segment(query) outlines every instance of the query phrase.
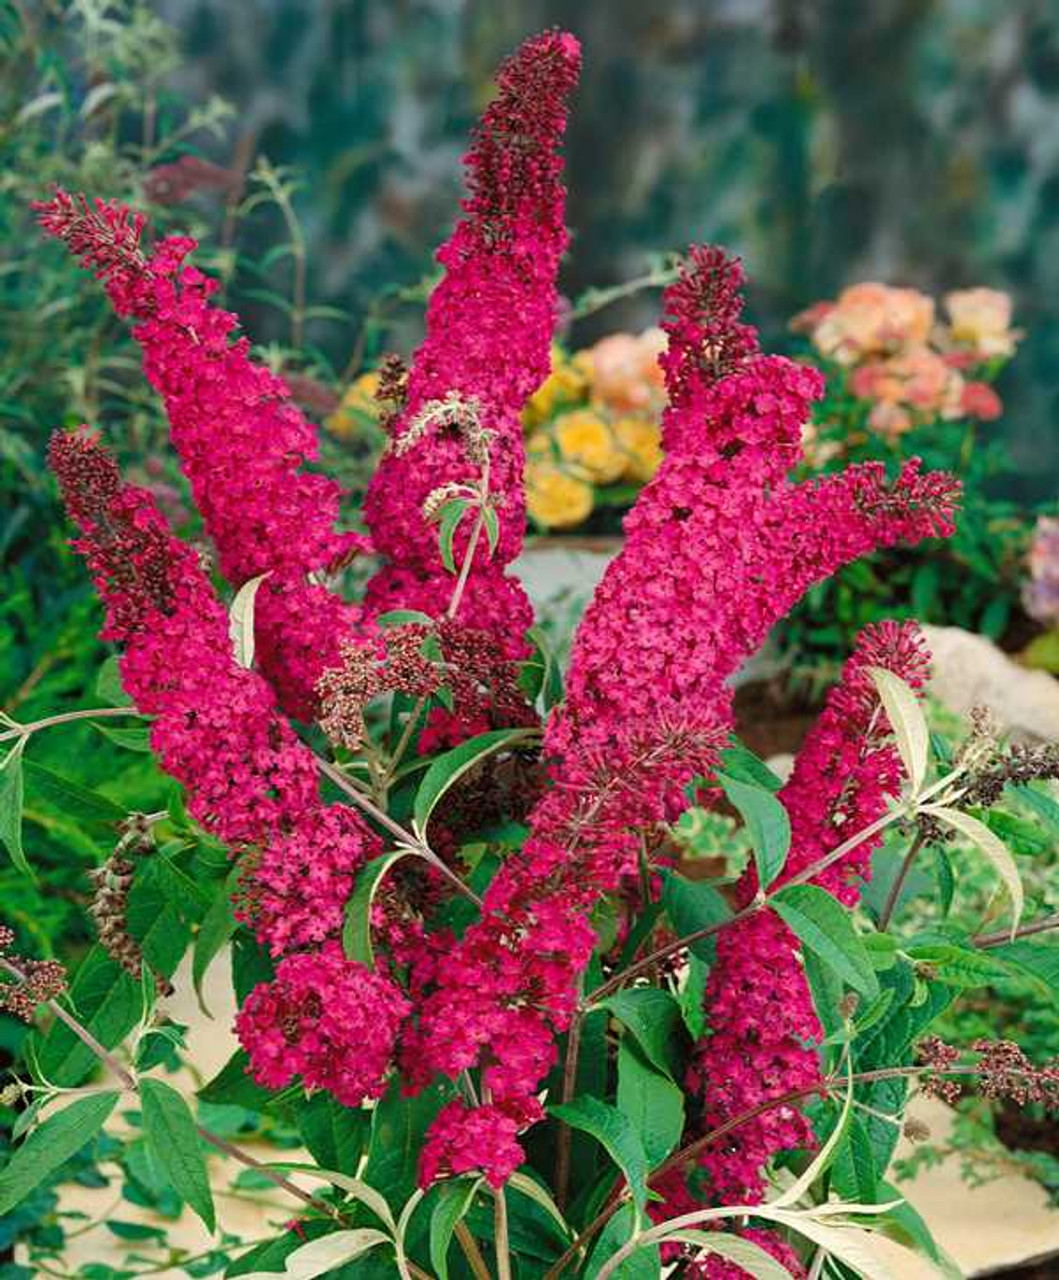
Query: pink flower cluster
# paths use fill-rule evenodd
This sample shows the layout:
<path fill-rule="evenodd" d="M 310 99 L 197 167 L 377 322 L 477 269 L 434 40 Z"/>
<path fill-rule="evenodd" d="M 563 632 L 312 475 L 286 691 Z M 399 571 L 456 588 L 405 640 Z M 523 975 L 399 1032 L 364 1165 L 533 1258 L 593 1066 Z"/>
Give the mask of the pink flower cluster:
<path fill-rule="evenodd" d="M 716 960 L 710 972 L 705 999 L 709 1031 L 695 1053 L 688 1080 L 689 1090 L 701 1099 L 700 1133 L 773 1097 L 814 1084 L 820 1078 L 817 1054 L 811 1046 L 822 1036 L 793 935 L 774 912 L 762 911 L 718 935 Z M 868 668 L 888 669 L 917 689 L 926 682 L 928 658 L 914 623 L 883 623 L 866 628 L 797 759 L 792 776 L 779 794 L 791 818 L 792 843 L 780 884 L 826 857 L 850 835 L 878 819 L 901 786 L 901 770 Z M 799 1109 L 791 1106 L 775 1108 L 741 1127 L 700 1157 L 711 1199 L 718 1203 L 754 1203 L 763 1196 L 766 1166 L 778 1151 L 814 1145 L 811 1128 Z M 881 837 L 865 841 L 813 879 L 849 907 L 857 902 L 860 882 L 870 875 L 869 860 Z M 750 867 L 737 885 L 737 905 L 746 906 L 758 891 L 756 872 Z"/>
<path fill-rule="evenodd" d="M 320 943 L 339 933 L 344 905 L 359 869 L 382 848 L 352 809 L 321 803 L 313 758 L 275 708 L 273 692 L 260 676 L 237 665 L 231 652 L 226 615 L 192 549 L 172 536 L 149 494 L 122 482 L 116 465 L 94 436 L 84 431 L 53 436 L 49 456 L 70 515 L 82 532 L 75 544 L 88 563 L 107 611 L 103 636 L 126 646 L 120 665 L 124 687 L 141 711 L 154 717 L 150 742 L 166 770 L 186 787 L 190 811 L 206 829 L 245 859 L 244 912 L 260 941 L 276 956 Z M 356 966 L 347 966 L 332 946 L 325 965 L 316 951 L 298 957 L 276 989 L 256 989 L 253 1018 L 244 1023 L 254 1069 L 276 1071 L 270 1051 L 290 1021 L 277 1023 L 271 1040 L 265 1027 L 269 1010 L 279 1018 L 292 991 L 307 992 L 305 974 L 320 964 L 321 996 L 342 993 L 346 1006 L 372 993 L 372 1019 L 361 1023 L 361 1035 L 343 1042 L 376 1063 L 389 1059 L 398 1022 L 407 1008 L 400 992 L 383 978 L 369 983 Z M 320 1046 L 310 1044 L 297 1051 L 323 1073 Z M 380 1004 L 389 1002 L 390 1019 L 381 1017 Z"/>
<path fill-rule="evenodd" d="M 102 278 L 117 313 L 135 318 L 134 335 L 144 351 L 144 372 L 165 403 L 174 443 L 226 578 L 235 586 L 267 572 L 256 602 L 259 662 L 290 714 L 310 719 L 315 705 L 313 690 L 320 673 L 336 659 L 339 639 L 354 626 L 359 613 L 307 576 L 334 567 L 366 544 L 358 535 L 336 533 L 340 489 L 334 481 L 303 469 L 317 454 L 316 430 L 293 403 L 283 380 L 250 358 L 247 338 L 231 339 L 238 318 L 209 302 L 218 284 L 183 261 L 196 242 L 181 236 L 161 239 L 147 258 L 139 247 L 144 218 L 98 200 L 94 206 L 59 191 L 51 202 L 38 206 L 40 221 Z"/>
<path fill-rule="evenodd" d="M 248 997 L 236 1019 L 237 1033 L 251 1060 L 256 1080 L 267 1088 L 281 1089 L 299 1075 L 305 1087 L 327 1089 L 341 1104 L 352 1107 L 382 1095 L 399 1028 L 411 1005 L 393 982 L 360 964 L 346 960 L 338 941 L 329 941 L 319 952 L 293 954 L 281 960 L 272 983 L 259 984 Z"/>
<path fill-rule="evenodd" d="M 523 636 L 533 617 L 521 586 L 502 572 L 521 548 L 525 524 L 521 411 L 526 401 L 550 372 L 550 340 L 557 315 L 556 274 L 567 239 L 559 147 L 566 124 L 566 102 L 580 71 L 580 48 L 573 35 L 550 31 L 527 41 L 499 72 L 497 96 L 485 112 L 466 161 L 469 191 L 464 217 L 437 256 L 447 273 L 432 295 L 427 314 L 427 335 L 410 371 L 407 406 L 393 428 L 398 441 L 424 407 L 453 393 L 477 400 L 484 426 L 490 433 L 490 488 L 499 499 L 499 542 L 492 556 L 481 546 L 458 616 L 497 631 L 514 657 L 524 654 Z M 376 546 L 389 560 L 370 585 L 366 604 L 371 613 L 406 606 L 437 615 L 448 605 L 453 583 L 440 562 L 436 535 L 423 518 L 423 502 L 438 486 L 477 477 L 477 471 L 454 434 L 434 431 L 403 454 L 391 449 L 384 457 L 370 486 L 363 512 Z M 455 539 L 458 559 L 465 553 L 469 519 Z"/>
<path fill-rule="evenodd" d="M 913 463 L 891 488 L 880 468 L 863 467 L 818 484 L 790 485 L 786 475 L 799 459 L 800 429 L 821 386 L 819 374 L 786 360 L 755 355 L 752 333 L 738 322 L 738 268 L 713 252 L 702 251 L 667 297 L 672 405 L 663 424 L 668 456 L 626 520 L 624 547 L 599 586 L 576 634 L 564 705 L 549 721 L 544 744 L 553 786 L 532 815 L 530 837 L 489 885 L 483 917 L 438 967 L 438 991 L 423 1004 L 412 1051 L 420 1071 L 451 1074 L 480 1064 L 493 1112 L 525 1125 L 541 1115 L 536 1090 L 555 1058 L 554 1035 L 566 1028 L 576 1003 L 577 979 L 595 944 L 587 916 L 600 894 L 615 889 L 635 868 L 643 834 L 680 811 L 685 787 L 696 774 L 708 773 L 731 725 L 731 693 L 725 683 L 809 586 L 874 547 L 950 531 L 954 488 L 946 478 L 921 476 Z M 452 1113 L 428 1141 L 423 1168 L 444 1169 L 465 1158 Z M 520 1154 L 515 1137 L 498 1165 L 494 1147 L 480 1154 L 495 1179 Z"/>

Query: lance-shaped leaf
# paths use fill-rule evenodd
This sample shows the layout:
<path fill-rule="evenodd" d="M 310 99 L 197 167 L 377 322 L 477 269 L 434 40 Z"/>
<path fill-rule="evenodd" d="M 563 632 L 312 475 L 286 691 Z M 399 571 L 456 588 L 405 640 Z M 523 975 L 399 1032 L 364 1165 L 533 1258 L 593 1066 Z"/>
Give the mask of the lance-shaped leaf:
<path fill-rule="evenodd" d="M 755 783 L 750 783 L 720 772 L 718 780 L 728 799 L 742 816 L 752 847 L 761 888 L 768 888 L 782 871 L 790 847 L 791 831 L 789 817 L 785 808 L 773 791 Z"/>
<path fill-rule="evenodd" d="M 148 1150 L 177 1193 L 200 1218 L 211 1233 L 215 1227 L 215 1212 L 209 1184 L 203 1147 L 194 1119 L 187 1104 L 177 1091 L 162 1081 L 144 1077 L 140 1082 L 143 1128 Z"/>
<path fill-rule="evenodd" d="M 229 613 L 229 632 L 236 661 L 242 667 L 249 668 L 253 665 L 255 649 L 255 605 L 257 592 L 264 580 L 270 575 L 270 571 L 249 579 L 240 586 L 232 602 Z"/>
<path fill-rule="evenodd" d="M 961 811 L 943 806 L 926 805 L 924 810 L 968 839 L 980 849 L 1000 876 L 1009 894 L 1012 904 L 1011 937 L 1015 937 L 1024 909 L 1024 893 L 1018 869 L 1012 854 L 992 830 L 979 820 Z"/>
<path fill-rule="evenodd" d="M 413 851 L 402 848 L 381 855 L 370 861 L 358 874 L 354 889 L 347 903 L 342 937 L 344 950 L 348 959 L 360 962 L 369 968 L 374 967 L 374 952 L 371 937 L 371 914 L 375 896 L 385 874 L 393 864 L 403 857 L 410 856 Z"/>
<path fill-rule="evenodd" d="M 489 731 L 472 737 L 434 761 L 424 776 L 415 799 L 413 816 L 415 831 L 421 838 L 425 837 L 430 817 L 441 798 L 462 776 L 488 756 L 535 735 L 538 731 L 525 728 L 515 728 Z"/>
<path fill-rule="evenodd" d="M 816 886 L 798 884 L 782 889 L 770 899 L 770 904 L 804 945 L 812 950 L 845 981 L 862 995 L 874 1000 L 880 989 L 873 965 L 862 940 L 854 927 L 846 908 L 824 890 Z"/>
<path fill-rule="evenodd" d="M 7 1214 L 94 1138 L 109 1117 L 120 1096 L 118 1091 L 107 1091 L 80 1098 L 53 1114 L 30 1133 L 0 1172 L 0 1217 Z"/>
<path fill-rule="evenodd" d="M 930 735 L 921 706 L 910 686 L 892 672 L 882 668 L 872 667 L 869 671 L 893 730 L 896 746 L 910 780 L 913 795 L 918 794 L 925 780 L 929 751 Z"/>

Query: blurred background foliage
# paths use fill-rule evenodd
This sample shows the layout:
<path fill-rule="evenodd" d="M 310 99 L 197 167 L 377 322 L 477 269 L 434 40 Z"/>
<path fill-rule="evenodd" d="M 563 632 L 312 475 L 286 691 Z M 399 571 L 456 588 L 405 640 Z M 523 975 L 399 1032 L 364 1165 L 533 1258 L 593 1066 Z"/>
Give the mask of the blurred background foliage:
<path fill-rule="evenodd" d="M 1008 412 L 998 429 L 1009 437 L 1019 470 L 1008 483 L 1012 497 L 1051 499 L 1059 476 L 1059 406 L 1053 373 L 1059 362 L 1059 137 L 1052 126 L 1059 106 L 1059 7 L 1047 0 L 881 0 L 853 5 L 840 0 L 521 0 L 503 5 L 481 0 L 161 0 L 152 8 L 178 31 L 187 57 L 173 80 L 190 102 L 221 94 L 234 105 L 233 129 L 214 157 L 224 163 L 241 144 L 299 169 L 305 180 L 297 202 L 309 246 L 310 295 L 351 312 L 352 325 L 321 321 L 312 332 L 335 364 L 345 363 L 368 308 L 430 270 L 430 254 L 451 223 L 459 189 L 458 159 L 497 60 L 529 32 L 552 23 L 571 27 L 585 42 L 586 63 L 569 134 L 570 220 L 575 240 L 562 282 L 571 297 L 644 273 L 651 255 L 698 239 L 720 241 L 747 257 L 752 309 L 769 345 L 784 345 L 789 316 L 857 279 L 876 278 L 933 292 L 979 284 L 1012 291 L 1027 341 L 1000 388 Z M 642 327 L 654 318 L 657 298 L 640 294 L 584 321 L 572 338 L 579 345 L 610 329 Z M 262 250 L 284 236 L 275 209 L 256 224 Z M 282 317 L 261 313 L 253 323 L 282 334 Z M 414 341 L 416 312 L 407 310 L 400 345 Z"/>

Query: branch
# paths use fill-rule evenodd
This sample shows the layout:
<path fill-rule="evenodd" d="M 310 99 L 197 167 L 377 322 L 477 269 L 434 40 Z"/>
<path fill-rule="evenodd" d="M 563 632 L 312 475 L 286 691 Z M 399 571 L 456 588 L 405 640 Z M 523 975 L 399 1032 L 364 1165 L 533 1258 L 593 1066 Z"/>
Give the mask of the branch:
<path fill-rule="evenodd" d="M 315 759 L 318 770 L 330 780 L 360 808 L 398 839 L 400 843 L 425 860 L 462 894 L 482 908 L 482 899 L 452 871 L 429 845 L 396 822 L 368 796 L 353 784 L 337 766 L 317 755 Z"/>
<path fill-rule="evenodd" d="M 673 1170 L 689 1163 L 703 1150 L 764 1113 L 778 1107 L 790 1105 L 817 1094 L 824 1094 L 853 1085 L 872 1083 L 890 1079 L 911 1078 L 928 1072 L 940 1076 L 977 1076 L 983 1073 L 977 1065 L 959 1066 L 940 1071 L 926 1063 L 917 1066 L 881 1068 L 843 1077 L 833 1076 L 771 1098 L 735 1116 L 675 1153 L 660 1165 L 647 1179 L 649 1186 Z M 628 1189 L 622 1186 L 624 1180 L 620 1175 L 609 1202 L 544 1275 L 542 1280 L 558 1280 L 568 1265 L 608 1221 L 628 1197 Z"/>
<path fill-rule="evenodd" d="M 16 738 L 27 738 L 34 732 L 61 724 L 87 719 L 118 717 L 127 717 L 144 718 L 142 713 L 132 706 L 73 710 L 57 714 L 24 724 L 12 723 L 12 727 L 0 733 L 0 743 Z"/>
<path fill-rule="evenodd" d="M 994 933 L 977 935 L 971 940 L 976 947 L 986 949 L 1006 944 L 1016 939 L 1034 935 L 1053 930 L 1059 929 L 1059 914 L 1054 914 L 1018 928 L 1013 934 L 1010 930 L 1002 930 Z"/>
<path fill-rule="evenodd" d="M 924 831 L 918 831 L 891 886 L 884 906 L 879 918 L 878 927 L 879 932 L 885 932 L 890 922 L 908 876 L 916 859 L 926 840 Z"/>
<path fill-rule="evenodd" d="M 652 968 L 657 962 L 753 915 L 770 905 L 772 898 L 784 889 L 811 881 L 833 864 L 843 858 L 866 840 L 906 815 L 903 809 L 898 808 L 888 812 L 798 874 L 782 881 L 768 894 L 761 894 L 745 907 L 731 916 L 666 944 L 614 975 L 589 994 L 583 1003 L 581 1008 L 589 1007 L 629 981 Z"/>

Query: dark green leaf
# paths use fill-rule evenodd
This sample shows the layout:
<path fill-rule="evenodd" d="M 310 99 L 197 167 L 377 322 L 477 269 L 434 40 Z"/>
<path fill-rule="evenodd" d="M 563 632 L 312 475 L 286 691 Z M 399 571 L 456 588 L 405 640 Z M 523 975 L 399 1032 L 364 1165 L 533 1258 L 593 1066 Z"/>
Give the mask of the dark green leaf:
<path fill-rule="evenodd" d="M 249 1058 L 244 1050 L 239 1049 L 232 1056 L 218 1074 L 199 1091 L 197 1096 L 203 1102 L 216 1105 L 233 1105 L 253 1111 L 263 1111 L 273 1097 L 270 1091 L 256 1084 L 249 1072 Z"/>
<path fill-rule="evenodd" d="M 346 956 L 370 968 L 374 967 L 374 954 L 371 936 L 371 914 L 375 896 L 385 874 L 394 863 L 404 857 L 410 856 L 407 850 L 399 849 L 379 856 L 372 860 L 358 873 L 353 891 L 346 905 L 342 939 Z"/>
<path fill-rule="evenodd" d="M 456 569 L 453 544 L 455 534 L 462 520 L 469 508 L 468 500 L 456 498 L 445 503 L 438 514 L 439 538 L 439 549 L 443 565 L 451 573 L 456 574 Z"/>
<path fill-rule="evenodd" d="M 121 1095 L 116 1091 L 108 1091 L 81 1097 L 50 1116 L 33 1130 L 15 1151 L 6 1165 L 0 1172 L 0 1216 L 6 1215 L 38 1186 L 58 1170 L 92 1140 L 108 1119 Z"/>
<path fill-rule="evenodd" d="M 425 835 L 431 814 L 442 797 L 454 783 L 482 760 L 526 739 L 530 731 L 523 728 L 492 730 L 472 737 L 433 761 L 422 780 L 416 795 L 413 812 L 415 829 L 421 836 Z"/>
<path fill-rule="evenodd" d="M 131 700 L 125 691 L 121 681 L 120 668 L 120 659 L 118 655 L 112 655 L 105 660 L 100 669 L 96 681 L 96 694 L 103 702 L 113 706 L 123 706 L 131 704 Z"/>
<path fill-rule="evenodd" d="M 166 978 L 172 977 L 184 954 L 190 941 L 190 929 L 161 887 L 157 862 L 153 860 L 146 864 L 138 874 L 128 896 L 126 911 L 126 922 L 129 932 L 141 945 L 145 960 L 152 969 Z"/>
<path fill-rule="evenodd" d="M 874 998 L 879 990 L 878 980 L 863 942 L 854 927 L 847 909 L 824 890 L 812 885 L 793 885 L 779 891 L 771 900 L 771 905 L 804 945 L 814 951 L 846 982 L 865 997 Z"/>
<path fill-rule="evenodd" d="M 641 1141 L 650 1169 L 656 1168 L 675 1148 L 680 1139 L 684 1124 L 683 1092 L 673 1081 L 650 1065 L 636 1048 L 624 1036 L 619 1047 L 618 1064 L 617 1106 L 631 1121 Z"/>
<path fill-rule="evenodd" d="M 1011 976 L 1011 971 L 996 954 L 945 943 L 911 945 L 906 948 L 907 954 L 914 960 L 922 964 L 929 965 L 937 981 L 962 989 L 987 986 Z"/>
<path fill-rule="evenodd" d="M 306 1146 L 320 1167 L 352 1175 L 357 1171 L 370 1125 L 370 1115 L 366 1111 L 343 1106 L 331 1094 L 321 1091 L 298 1103 L 296 1113 L 298 1127 Z"/>
<path fill-rule="evenodd" d="M 192 960 L 192 971 L 193 985 L 201 1008 L 206 1012 L 202 991 L 202 985 L 211 962 L 231 939 L 237 926 L 232 900 L 241 870 L 238 864 L 230 870 L 221 890 L 217 893 L 203 918 L 195 936 Z"/>
<path fill-rule="evenodd" d="M 636 1215 L 632 1205 L 626 1204 L 613 1214 L 606 1224 L 593 1248 L 585 1269 L 585 1280 L 594 1280 L 603 1266 L 631 1237 L 636 1227 Z M 661 1275 L 661 1266 L 659 1246 L 638 1250 L 627 1258 L 613 1274 L 616 1280 L 658 1280 Z"/>
<path fill-rule="evenodd" d="M 362 1175 L 364 1181 L 384 1195 L 395 1212 L 399 1212 L 417 1186 L 418 1162 L 426 1131 L 443 1105 L 453 1097 L 452 1088 L 447 1083 L 431 1086 L 414 1097 L 402 1097 L 400 1082 L 394 1081 L 384 1097 L 374 1106 L 368 1160 Z"/>
<path fill-rule="evenodd" d="M 623 990 L 599 1002 L 595 1007 L 609 1010 L 627 1029 L 634 1038 L 648 1061 L 675 1080 L 681 1079 L 683 1050 L 687 1047 L 679 1003 L 669 992 L 652 987 L 642 987 Z"/>
<path fill-rule="evenodd" d="M 124 749 L 139 753 L 150 753 L 151 749 L 150 738 L 150 729 L 145 727 L 115 727 L 105 723 L 92 722 L 92 727 L 104 737 Z"/>
<path fill-rule="evenodd" d="M 624 1175 L 635 1204 L 641 1211 L 645 1210 L 647 1199 L 646 1177 L 648 1172 L 647 1159 L 640 1139 L 630 1119 L 616 1108 L 594 1097 L 586 1096 L 565 1104 L 552 1105 L 548 1109 L 550 1113 L 571 1127 L 587 1132 L 598 1140 Z"/>
<path fill-rule="evenodd" d="M 732 779 L 773 792 L 779 791 L 783 785 L 782 780 L 770 769 L 768 765 L 738 740 L 733 740 L 731 744 L 720 753 L 720 766 L 723 774 Z"/>
<path fill-rule="evenodd" d="M 39 800 L 56 809 L 66 820 L 79 824 L 114 827 L 126 818 L 127 812 L 99 793 L 93 792 L 37 763 L 27 760 L 24 765 L 27 794 L 33 800 Z"/>
<path fill-rule="evenodd" d="M 1054 998 L 1059 996 L 1059 944 L 1052 942 L 1033 942 L 1026 940 L 1018 940 L 991 949 L 991 954 L 1004 963 L 1015 967 L 1038 981 Z"/>
<path fill-rule="evenodd" d="M 182 1096 L 168 1084 L 151 1078 L 141 1078 L 140 1085 L 143 1130 L 148 1149 L 171 1183 L 174 1189 L 203 1222 L 211 1234 L 215 1227 L 215 1215 L 203 1148 L 192 1113 Z"/>
<path fill-rule="evenodd" d="M 143 1008 L 142 986 L 120 967 L 97 945 L 90 950 L 78 971 L 69 992 L 69 998 L 81 1021 L 107 1049 L 115 1047 L 139 1021 Z M 97 1067 L 97 1058 L 65 1024 L 56 1021 L 39 1043 L 36 1051 L 42 1074 L 53 1083 L 67 1087 L 79 1086 Z"/>
<path fill-rule="evenodd" d="M 469 1180 L 462 1179 L 443 1183 L 440 1188 L 430 1219 L 429 1246 L 431 1265 L 439 1280 L 448 1280 L 448 1252 L 456 1225 L 466 1215 L 481 1179 Z"/>
<path fill-rule="evenodd" d="M 6 848 L 16 868 L 32 878 L 34 874 L 25 856 L 22 843 L 22 824 L 24 801 L 23 763 L 22 756 L 25 739 L 20 739 L 15 747 L 11 749 L 0 769 L 0 840 Z"/>
<path fill-rule="evenodd" d="M 772 792 L 756 784 L 749 784 L 720 772 L 718 780 L 728 799 L 742 816 L 753 850 L 760 885 L 767 890 L 782 870 L 790 847 L 791 833 L 789 817 L 785 808 Z"/>
<path fill-rule="evenodd" d="M 717 890 L 705 882 L 689 880 L 666 868 L 663 872 L 662 904 L 666 914 L 678 937 L 684 938 L 728 920 L 732 910 Z M 715 952 L 715 943 L 712 936 L 693 942 L 689 948 L 692 954 L 708 964 L 712 963 Z"/>

